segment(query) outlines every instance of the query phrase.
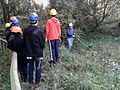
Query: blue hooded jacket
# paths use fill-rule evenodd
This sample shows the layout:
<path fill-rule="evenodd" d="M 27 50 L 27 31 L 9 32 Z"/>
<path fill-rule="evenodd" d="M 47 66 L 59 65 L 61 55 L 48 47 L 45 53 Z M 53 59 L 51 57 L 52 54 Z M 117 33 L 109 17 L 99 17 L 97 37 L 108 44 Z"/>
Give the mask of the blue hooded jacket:
<path fill-rule="evenodd" d="M 67 37 L 69 38 L 73 38 L 73 32 L 74 34 L 73 29 L 73 27 L 68 27 L 67 30 Z"/>

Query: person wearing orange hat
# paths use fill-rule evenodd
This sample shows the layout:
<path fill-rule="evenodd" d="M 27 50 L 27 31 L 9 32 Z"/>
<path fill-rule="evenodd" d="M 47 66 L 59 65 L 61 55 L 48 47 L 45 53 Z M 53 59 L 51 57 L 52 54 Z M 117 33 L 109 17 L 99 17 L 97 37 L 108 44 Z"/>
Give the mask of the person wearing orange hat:
<path fill-rule="evenodd" d="M 11 24 L 12 26 L 10 32 L 11 32 L 8 42 L 8 48 L 13 51 L 17 53 L 18 67 L 18 71 L 20 74 L 20 78 L 22 82 L 27 82 L 27 64 L 28 62 L 25 55 L 24 41 L 23 38 L 23 32 L 20 26 L 20 21 L 16 19 L 14 20 L 13 20 Z"/>

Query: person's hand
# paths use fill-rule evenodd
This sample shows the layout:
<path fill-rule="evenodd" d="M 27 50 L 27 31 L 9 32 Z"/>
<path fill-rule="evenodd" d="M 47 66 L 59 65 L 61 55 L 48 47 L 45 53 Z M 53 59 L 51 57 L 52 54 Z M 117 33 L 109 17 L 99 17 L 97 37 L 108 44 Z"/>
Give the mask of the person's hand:
<path fill-rule="evenodd" d="M 47 43 L 47 38 L 45 40 Z"/>
<path fill-rule="evenodd" d="M 59 42 L 61 42 L 61 38 L 59 38 Z"/>

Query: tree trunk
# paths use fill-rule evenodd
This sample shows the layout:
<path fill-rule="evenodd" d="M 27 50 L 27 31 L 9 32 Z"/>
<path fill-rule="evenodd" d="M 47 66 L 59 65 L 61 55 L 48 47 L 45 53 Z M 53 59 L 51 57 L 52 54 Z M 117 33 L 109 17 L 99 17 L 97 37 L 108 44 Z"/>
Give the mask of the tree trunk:
<path fill-rule="evenodd" d="M 2 6 L 3 16 L 3 23 L 9 22 L 9 9 L 7 8 L 9 8 L 8 5 L 9 4 L 6 4 L 4 0 L 0 0 L 1 6 Z"/>

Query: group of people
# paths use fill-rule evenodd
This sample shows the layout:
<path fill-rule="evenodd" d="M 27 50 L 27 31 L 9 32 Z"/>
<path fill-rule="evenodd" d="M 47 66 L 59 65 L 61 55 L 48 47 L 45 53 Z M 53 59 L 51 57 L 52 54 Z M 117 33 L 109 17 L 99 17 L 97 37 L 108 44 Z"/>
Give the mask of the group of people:
<path fill-rule="evenodd" d="M 55 9 L 51 9 L 50 12 L 50 14 L 51 18 L 49 19 L 48 20 L 46 24 L 46 35 L 44 35 L 44 33 L 38 26 L 39 16 L 34 12 L 29 14 L 28 17 L 29 22 L 29 26 L 23 29 L 21 29 L 21 24 L 19 20 L 14 16 L 13 15 L 10 19 L 10 23 L 6 23 L 5 28 L 6 26 L 5 36 L 8 43 L 8 48 L 17 53 L 18 67 L 18 71 L 20 72 L 21 80 L 21 81 L 26 82 L 28 81 L 32 86 L 34 84 L 39 86 L 40 85 L 42 80 L 41 79 L 41 68 L 43 60 L 43 50 L 45 45 L 45 41 L 48 42 L 50 53 L 50 62 L 49 60 L 50 65 L 55 64 L 60 62 L 59 55 L 59 51 L 58 46 L 60 41 L 61 43 L 61 30 L 60 21 L 56 18 L 57 12 Z M 72 22 L 71 24 L 70 22 L 69 27 L 67 30 L 68 41 L 69 45 L 69 49 L 71 49 L 73 41 L 74 40 L 70 38 L 73 38 L 73 33 Z M 35 69 L 35 81 L 34 78 L 34 67 Z M 35 68 L 34 66 L 35 63 Z"/>

